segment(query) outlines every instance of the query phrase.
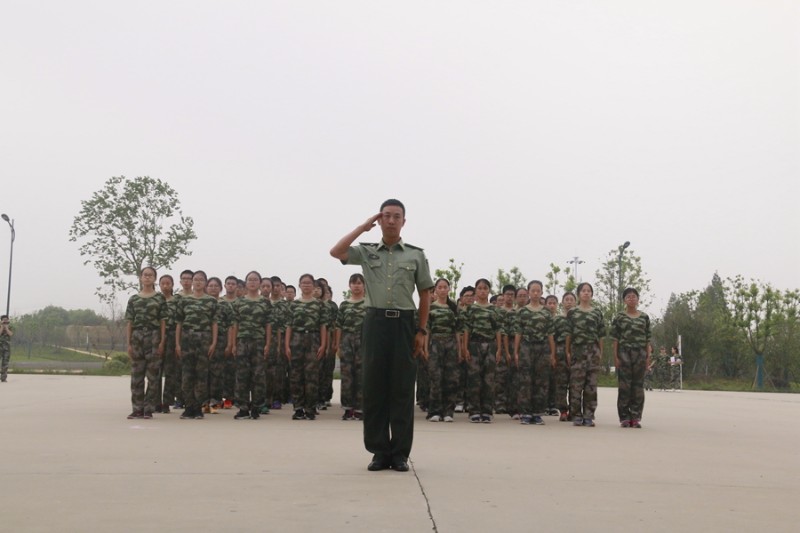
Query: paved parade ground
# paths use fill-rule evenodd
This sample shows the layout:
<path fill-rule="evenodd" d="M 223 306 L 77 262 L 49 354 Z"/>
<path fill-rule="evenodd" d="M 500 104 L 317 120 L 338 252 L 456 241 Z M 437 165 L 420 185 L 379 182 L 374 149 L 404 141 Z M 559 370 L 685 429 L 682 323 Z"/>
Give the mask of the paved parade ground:
<path fill-rule="evenodd" d="M 658 531 L 797 531 L 799 494 L 800 395 L 685 391 L 648 393 L 642 429 L 619 429 L 615 413 L 616 389 L 600 389 L 597 428 L 577 427 L 546 416 L 546 426 L 523 426 L 506 416 L 498 416 L 492 424 L 470 424 L 462 413 L 453 424 L 427 422 L 418 410 L 411 472 L 367 472 L 370 457 L 362 447 L 360 422 L 339 420 L 342 412 L 336 405 L 313 421 L 292 421 L 287 408 L 256 420 L 233 420 L 233 409 L 201 420 L 181 420 L 177 412 L 147 420 L 129 420 L 129 378 L 13 374 L 0 387 L 0 493 L 2 497 L 1 531 L 141 531 L 396 532 Z"/>

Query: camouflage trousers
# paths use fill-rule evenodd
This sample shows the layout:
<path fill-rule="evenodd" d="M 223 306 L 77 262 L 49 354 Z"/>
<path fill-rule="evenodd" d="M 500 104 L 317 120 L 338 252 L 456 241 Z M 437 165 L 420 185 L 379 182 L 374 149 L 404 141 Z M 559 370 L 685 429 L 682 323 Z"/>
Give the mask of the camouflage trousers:
<path fill-rule="evenodd" d="M 428 363 L 428 371 L 430 386 L 430 391 L 428 405 L 428 411 L 431 415 L 448 416 L 453 416 L 456 402 L 460 367 L 459 368 L 457 342 L 453 335 L 445 335 L 441 336 L 433 336 L 430 341 L 430 351 Z"/>
<path fill-rule="evenodd" d="M 566 359 L 565 344 L 556 344 L 556 365 L 551 374 L 548 407 L 558 409 L 561 413 L 569 411 L 568 395 L 569 387 L 569 369 Z"/>
<path fill-rule="evenodd" d="M 550 361 L 550 350 L 547 342 L 533 342 L 522 340 L 519 351 L 519 365 L 518 369 L 519 383 L 519 390 L 518 401 L 521 415 L 544 415 L 547 402 L 550 373 L 551 368 Z"/>
<path fill-rule="evenodd" d="M 479 414 L 493 414 L 494 410 L 495 380 L 496 356 L 497 346 L 494 340 L 487 341 L 481 340 L 469 340 L 469 351 L 472 359 L 467 362 L 467 373 L 466 396 L 467 408 L 470 415 Z"/>
<path fill-rule="evenodd" d="M 227 336 L 226 332 L 222 332 L 218 337 L 218 341 L 216 346 L 214 355 L 209 362 L 208 382 L 209 390 L 209 397 L 214 400 L 219 401 L 223 398 L 224 378 L 224 374 L 226 361 L 225 352 Z"/>
<path fill-rule="evenodd" d="M 468 363 L 465 361 L 461 361 L 458 366 L 459 366 L 459 377 L 456 396 L 456 403 L 466 406 L 466 393 L 468 370 Z"/>
<path fill-rule="evenodd" d="M 223 370 L 223 374 L 222 397 L 233 402 L 235 397 L 236 375 L 236 358 L 232 356 L 224 357 Z"/>
<path fill-rule="evenodd" d="M 597 376 L 600 369 L 600 350 L 596 343 L 585 345 L 573 345 L 570 372 L 570 413 L 574 419 L 594 419 L 597 403 Z"/>
<path fill-rule="evenodd" d="M 336 360 L 336 353 L 334 353 L 332 346 L 333 342 L 330 336 L 325 356 L 319 363 L 319 380 L 318 387 L 319 403 L 323 403 L 332 399 L 333 395 L 333 382 Z"/>
<path fill-rule="evenodd" d="M 133 411 L 153 413 L 158 402 L 156 381 L 159 381 L 161 360 L 157 353 L 160 336 L 160 330 L 133 330 L 131 336 L 132 355 L 131 360 L 131 398 Z M 147 382 L 147 392 L 145 392 L 145 378 Z"/>
<path fill-rule="evenodd" d="M 641 420 L 645 398 L 644 381 L 646 370 L 647 353 L 645 348 L 634 348 L 620 346 L 618 351 L 619 365 L 616 370 L 618 379 L 618 393 L 617 408 L 620 421 L 627 420 Z"/>
<path fill-rule="evenodd" d="M 500 362 L 496 364 L 495 373 L 495 411 L 499 413 L 504 413 L 509 412 L 509 400 L 511 392 L 511 370 L 513 365 L 508 362 L 504 353 Z"/>
<path fill-rule="evenodd" d="M 0 349 L 0 378 L 2 381 L 6 381 L 7 375 L 10 359 L 10 346 L 2 346 Z"/>
<path fill-rule="evenodd" d="M 654 388 L 664 390 L 668 388 L 671 381 L 669 363 L 657 359 L 653 372 Z"/>
<path fill-rule="evenodd" d="M 430 394 L 430 385 L 428 361 L 421 357 L 417 361 L 416 384 L 416 403 L 427 411 Z"/>
<path fill-rule="evenodd" d="M 182 387 L 184 404 L 187 409 L 199 409 L 202 404 L 208 401 L 209 397 L 208 390 L 209 358 L 208 353 L 210 347 L 212 335 L 209 331 L 187 331 L 182 331 L 181 340 L 181 349 Z"/>
<path fill-rule="evenodd" d="M 277 396 L 278 374 L 278 360 L 282 357 L 279 352 L 280 344 L 280 335 L 276 330 L 271 337 L 270 347 L 266 361 L 265 372 L 265 404 L 269 407 Z"/>
<path fill-rule="evenodd" d="M 162 396 L 164 404 L 170 405 L 174 402 L 183 403 L 182 382 L 182 371 L 181 362 L 177 357 L 175 353 L 175 331 L 168 330 L 163 363 L 162 366 L 162 374 L 164 378 L 163 391 Z"/>
<path fill-rule="evenodd" d="M 348 409 L 362 410 L 363 395 L 362 374 L 361 333 L 345 332 L 343 331 L 341 336 L 339 353 L 340 363 L 341 385 L 341 404 L 343 408 Z"/>
<path fill-rule="evenodd" d="M 264 354 L 265 339 L 257 338 L 239 338 L 237 342 L 236 367 L 235 398 L 235 404 L 240 409 L 259 409 L 266 404 L 266 383 L 265 372 L 266 360 Z"/>
<path fill-rule="evenodd" d="M 303 409 L 313 412 L 318 401 L 319 369 L 319 361 L 317 357 L 317 352 L 320 346 L 320 337 L 317 331 L 311 332 L 293 332 L 290 342 L 291 354 L 291 390 L 295 409 Z"/>

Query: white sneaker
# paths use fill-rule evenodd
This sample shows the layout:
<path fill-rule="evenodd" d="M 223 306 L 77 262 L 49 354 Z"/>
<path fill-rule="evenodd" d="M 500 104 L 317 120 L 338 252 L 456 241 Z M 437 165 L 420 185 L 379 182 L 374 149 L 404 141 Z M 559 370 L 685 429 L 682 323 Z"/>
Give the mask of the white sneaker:
<path fill-rule="evenodd" d="M 452 416 L 445 416 L 443 419 L 444 422 L 448 422 L 452 423 L 454 420 Z"/>
<path fill-rule="evenodd" d="M 454 411 L 458 413 L 460 413 L 464 412 L 464 405 L 462 404 L 457 404 L 455 407 Z"/>
<path fill-rule="evenodd" d="M 439 415 L 433 415 L 427 420 L 430 422 L 439 422 L 441 419 Z"/>

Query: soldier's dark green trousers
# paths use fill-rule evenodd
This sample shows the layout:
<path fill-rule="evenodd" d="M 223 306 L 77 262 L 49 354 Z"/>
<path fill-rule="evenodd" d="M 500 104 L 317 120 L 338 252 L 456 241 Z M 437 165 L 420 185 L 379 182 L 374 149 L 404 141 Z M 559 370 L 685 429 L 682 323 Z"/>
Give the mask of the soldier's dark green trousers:
<path fill-rule="evenodd" d="M 387 460 L 408 458 L 412 447 L 414 418 L 414 387 L 417 365 L 412 355 L 415 330 L 413 311 L 399 311 L 368 308 L 365 316 L 362 345 L 363 355 L 363 378 L 364 444 L 368 451 Z"/>

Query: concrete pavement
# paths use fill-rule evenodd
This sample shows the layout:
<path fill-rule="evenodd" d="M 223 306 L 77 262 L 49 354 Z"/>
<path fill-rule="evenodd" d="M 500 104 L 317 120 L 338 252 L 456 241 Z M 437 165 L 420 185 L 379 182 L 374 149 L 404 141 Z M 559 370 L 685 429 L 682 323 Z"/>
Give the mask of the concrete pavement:
<path fill-rule="evenodd" d="M 546 426 L 523 426 L 501 415 L 491 424 L 471 424 L 460 414 L 454 424 L 428 423 L 418 411 L 411 473 L 367 472 L 370 455 L 362 448 L 360 423 L 340 421 L 341 409 L 326 410 L 316 421 L 291 421 L 291 409 L 277 410 L 257 421 L 233 419 L 233 410 L 201 420 L 180 420 L 178 412 L 148 420 L 129 420 L 129 378 L 12 374 L 0 387 L 0 493 L 2 500 L 0 531 L 197 531 L 356 532 L 617 531 L 796 531 L 800 496 L 799 395 L 684 391 L 648 393 L 642 430 L 618 428 L 615 412 L 616 389 L 601 389 L 596 428 L 575 427 L 546 416 Z"/>

